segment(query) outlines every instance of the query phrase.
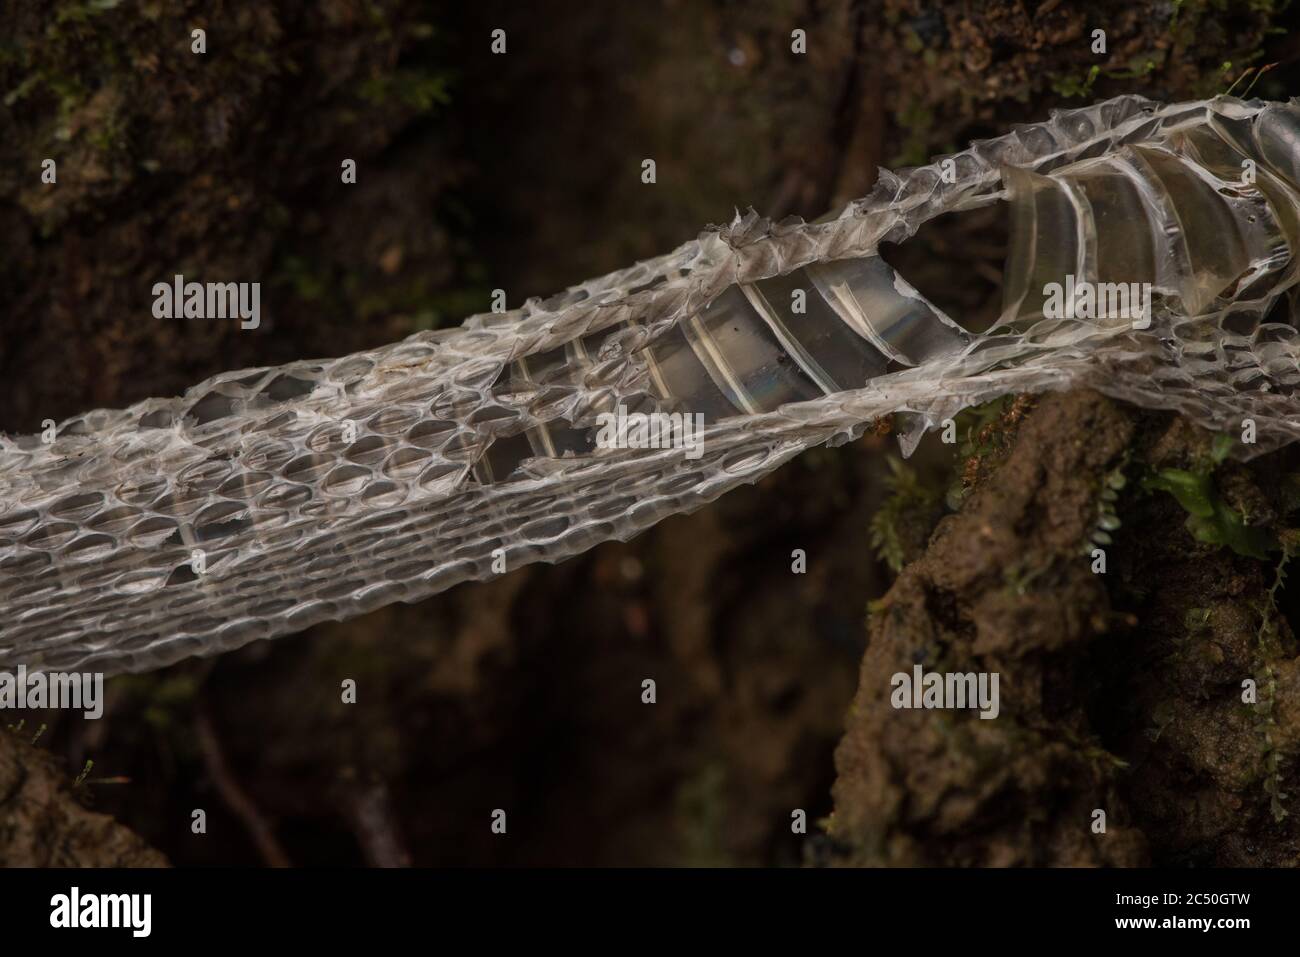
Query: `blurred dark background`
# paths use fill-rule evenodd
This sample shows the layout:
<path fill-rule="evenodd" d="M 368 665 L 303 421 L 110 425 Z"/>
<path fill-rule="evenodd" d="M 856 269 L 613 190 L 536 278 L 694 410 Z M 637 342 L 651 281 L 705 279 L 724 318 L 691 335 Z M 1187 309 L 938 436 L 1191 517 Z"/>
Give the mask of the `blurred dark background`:
<path fill-rule="evenodd" d="M 764 215 L 815 217 L 869 189 L 879 166 L 912 165 L 1064 106 L 1131 91 L 1165 99 L 1213 96 L 1271 62 L 1254 95 L 1292 95 L 1300 37 L 1286 3 L 837 0 L 478 3 L 345 0 L 267 3 L 69 2 L 0 3 L 0 429 L 17 434 L 86 409 L 177 392 L 218 371 L 356 351 L 487 310 L 491 289 L 504 288 L 511 305 L 668 250 L 751 205 Z M 872 543 L 872 520 L 885 496 L 892 439 L 873 434 L 845 448 L 819 451 L 694 515 L 671 519 L 631 544 L 609 544 L 557 567 L 540 567 L 210 660 L 111 681 L 109 713 L 99 723 L 53 714 L 41 743 L 75 772 L 95 760 L 81 799 L 133 828 L 177 864 L 797 864 L 816 857 L 817 821 L 831 811 L 833 755 L 856 684 L 868 602 L 884 593 L 892 573 Z M 979 310 L 995 299 L 1003 249 L 986 236 L 946 234 L 899 250 L 913 283 L 947 288 L 948 307 Z M 175 275 L 263 283 L 262 327 L 154 320 L 150 287 Z M 807 810 L 812 838 L 790 834 L 793 808 Z M 489 832 L 492 809 L 508 810 L 508 837 Z M 952 453 L 921 462 L 942 484 Z M 207 809 L 208 834 L 191 834 L 190 811 Z M 790 574 L 793 548 L 807 550 L 808 574 Z M 340 703 L 342 679 L 358 681 L 358 704 Z M 57 160 L 57 187 L 39 181 L 44 158 Z M 1092 29 L 1107 30 L 1108 54 L 1090 52 Z M 639 701 L 645 677 L 658 681 L 658 704 Z M 954 259 L 974 268 L 969 283 L 950 280 Z M 192 29 L 206 29 L 207 53 L 190 52 Z M 340 183 L 340 163 L 356 160 L 357 184 Z M 644 158 L 657 161 L 657 184 L 640 182 Z M 793 29 L 806 30 L 807 54 L 791 52 Z M 490 52 L 492 30 L 506 31 L 506 54 Z M 925 536 L 895 549 L 913 558 Z"/>

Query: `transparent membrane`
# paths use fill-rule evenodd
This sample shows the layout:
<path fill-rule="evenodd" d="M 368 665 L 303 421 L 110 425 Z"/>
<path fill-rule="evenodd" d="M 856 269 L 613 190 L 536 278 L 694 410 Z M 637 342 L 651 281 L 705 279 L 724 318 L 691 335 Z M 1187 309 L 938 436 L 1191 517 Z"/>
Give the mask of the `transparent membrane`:
<path fill-rule="evenodd" d="M 765 475 L 805 449 L 852 438 L 875 418 L 899 412 L 904 445 L 963 408 L 1004 394 L 1084 385 L 1147 407 L 1177 410 L 1209 428 L 1237 427 L 1247 414 L 1259 424 L 1257 452 L 1300 437 L 1300 335 L 1295 326 L 1300 188 L 1296 140 L 1300 105 L 1217 100 L 1168 105 L 1124 96 L 1022 127 L 928 167 L 882 176 L 873 192 L 823 223 L 776 223 L 747 215 L 661 256 L 504 315 L 473 316 L 461 328 L 425 333 L 363 354 L 220 374 L 180 396 L 85 413 L 58 425 L 56 438 L 0 435 L 0 666 L 140 671 L 427 595 L 533 561 L 558 561 L 608 539 L 623 539 Z M 988 331 L 948 305 L 947 291 L 879 253 L 906 249 L 924 224 L 995 208 L 1010 216 L 1002 321 Z M 1162 303 L 1148 330 L 1132 322 L 1043 319 L 1044 286 L 1071 275 L 1104 283 L 1151 282 Z M 702 448 L 605 448 L 596 443 L 599 416 L 617 413 L 699 415 L 708 422 Z M 959 284 L 961 246 L 935 247 L 935 256 Z M 1252 184 L 1237 172 L 1247 159 L 1258 167 Z"/>

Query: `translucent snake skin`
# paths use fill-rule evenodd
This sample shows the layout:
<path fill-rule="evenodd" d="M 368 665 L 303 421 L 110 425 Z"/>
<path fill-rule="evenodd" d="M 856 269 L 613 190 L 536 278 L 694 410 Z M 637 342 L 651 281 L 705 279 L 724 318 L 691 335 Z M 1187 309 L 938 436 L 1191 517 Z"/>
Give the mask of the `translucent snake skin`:
<path fill-rule="evenodd" d="M 1236 449 L 1245 457 L 1300 437 L 1300 334 L 1293 326 L 1300 232 L 1300 101 L 1283 104 L 1227 99 L 1165 105 L 1128 95 L 1026 126 L 925 167 L 881 176 L 872 193 L 825 222 L 770 222 L 750 213 L 665 255 L 507 313 L 474 316 L 460 328 L 423 333 L 372 352 L 217 375 L 176 398 L 146 400 L 122 411 L 94 411 L 63 422 L 54 439 L 0 436 L 0 667 L 137 672 L 430 595 L 466 579 L 484 579 L 533 561 L 558 561 L 608 539 L 627 539 L 669 514 L 693 510 L 739 484 L 754 482 L 806 448 L 849 440 L 882 414 L 900 413 L 904 451 L 947 416 L 1005 393 L 1087 386 L 1146 407 L 1178 410 L 1208 428 L 1240 430 L 1244 417 L 1257 422 L 1259 443 Z M 970 332 L 924 299 L 876 254 L 881 243 L 905 241 L 929 218 L 1006 201 L 1013 224 L 1001 322 L 985 334 Z M 1070 276 L 1094 282 L 1149 282 L 1155 294 L 1149 321 L 1044 318 L 1043 289 Z M 597 415 L 619 409 L 703 414 L 702 450 L 610 448 L 596 441 Z"/>

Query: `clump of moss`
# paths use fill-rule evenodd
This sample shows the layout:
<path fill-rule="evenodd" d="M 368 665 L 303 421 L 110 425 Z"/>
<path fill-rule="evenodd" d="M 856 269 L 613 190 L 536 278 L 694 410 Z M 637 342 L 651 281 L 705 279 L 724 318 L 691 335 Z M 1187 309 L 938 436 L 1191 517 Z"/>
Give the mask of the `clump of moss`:
<path fill-rule="evenodd" d="M 896 457 L 887 458 L 890 473 L 884 481 L 890 493 L 872 518 L 870 525 L 870 541 L 879 559 L 896 574 L 924 549 L 927 537 L 944 510 L 942 494 L 939 490 L 928 486 L 920 479 L 916 471 Z"/>
<path fill-rule="evenodd" d="M 1034 403 L 1034 397 L 1026 395 L 1003 397 L 963 411 L 955 420 L 957 434 L 961 439 L 957 456 L 959 464 L 953 483 L 947 494 L 947 505 L 955 511 L 970 490 L 999 465 L 1012 445 L 1018 425 Z"/>

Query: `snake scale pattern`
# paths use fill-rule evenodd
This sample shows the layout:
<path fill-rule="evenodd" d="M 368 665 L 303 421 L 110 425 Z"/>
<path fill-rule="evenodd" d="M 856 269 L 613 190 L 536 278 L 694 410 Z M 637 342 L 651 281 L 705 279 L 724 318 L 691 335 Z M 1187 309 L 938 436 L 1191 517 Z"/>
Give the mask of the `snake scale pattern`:
<path fill-rule="evenodd" d="M 217 375 L 179 396 L 86 413 L 59 424 L 56 436 L 0 437 L 0 666 L 52 670 L 143 671 L 406 601 L 535 561 L 559 561 L 605 540 L 629 538 L 670 514 L 694 510 L 739 484 L 754 482 L 810 446 L 851 440 L 880 415 L 897 414 L 905 453 L 925 431 L 970 405 L 1012 392 L 1088 387 L 1147 407 L 1177 410 L 1210 429 L 1239 429 L 1245 417 L 1258 423 L 1259 442 L 1236 450 L 1248 456 L 1300 438 L 1300 333 L 1295 326 L 1300 243 L 1300 100 L 1286 104 L 1225 98 L 1168 105 L 1127 96 L 1065 112 L 913 170 L 881 174 L 873 192 L 824 222 L 768 221 L 750 213 L 667 254 L 506 313 L 473 316 L 459 328 L 422 333 L 372 352 Z M 903 242 L 934 216 L 1007 202 L 1012 230 L 1001 321 L 987 332 L 972 332 L 929 302 L 878 256 L 880 244 Z M 1042 289 L 1068 275 L 1094 282 L 1150 282 L 1156 304 L 1145 322 L 1046 317 Z M 701 448 L 613 448 L 596 441 L 599 415 L 618 409 L 703 415 Z"/>

